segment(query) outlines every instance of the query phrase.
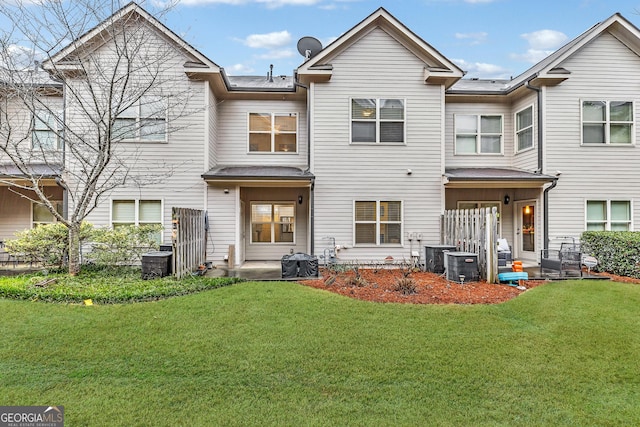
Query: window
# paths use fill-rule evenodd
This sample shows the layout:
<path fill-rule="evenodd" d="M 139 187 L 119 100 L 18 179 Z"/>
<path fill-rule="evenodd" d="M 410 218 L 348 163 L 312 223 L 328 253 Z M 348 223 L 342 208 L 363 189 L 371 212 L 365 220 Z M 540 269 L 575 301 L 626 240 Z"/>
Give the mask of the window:
<path fill-rule="evenodd" d="M 502 154 L 502 116 L 496 115 L 455 115 L 455 150 L 456 154 Z"/>
<path fill-rule="evenodd" d="M 32 148 L 35 149 L 47 151 L 55 151 L 61 149 L 61 140 L 59 137 L 59 131 L 58 118 L 52 112 L 45 110 L 40 110 L 35 112 L 33 117 L 32 134 Z"/>
<path fill-rule="evenodd" d="M 249 152 L 278 153 L 297 152 L 297 113 L 249 113 Z"/>
<path fill-rule="evenodd" d="M 631 231 L 631 201 L 609 201 L 587 201 L 586 216 L 586 229 L 589 231 Z"/>
<path fill-rule="evenodd" d="M 402 244 L 402 203 L 398 201 L 356 201 L 354 211 L 355 245 L 369 245 Z"/>
<path fill-rule="evenodd" d="M 167 108 L 166 103 L 162 98 L 158 97 L 147 96 L 140 99 L 140 101 L 123 111 L 115 120 L 112 132 L 114 140 L 122 140 L 158 141 L 165 142 L 167 137 Z"/>
<path fill-rule="evenodd" d="M 533 138 L 533 106 L 529 106 L 516 114 L 516 151 L 522 151 L 534 147 Z"/>
<path fill-rule="evenodd" d="M 51 224 L 57 222 L 56 218 L 54 216 L 44 204 L 33 202 L 32 205 L 32 229 L 40 225 Z M 52 201 L 53 206 L 55 207 L 57 212 L 62 216 L 62 202 L 58 201 Z"/>
<path fill-rule="evenodd" d="M 148 224 L 163 224 L 162 215 L 162 202 L 159 200 L 114 200 L 112 204 L 112 227 L 114 228 L 133 225 L 138 226 Z M 162 233 L 159 233 L 156 240 L 161 243 Z"/>
<path fill-rule="evenodd" d="M 401 99 L 385 99 L 364 98 L 362 99 L 351 99 L 351 143 L 405 143 L 405 101 Z"/>
<path fill-rule="evenodd" d="M 267 203 L 261 202 L 251 204 L 251 243 L 294 243 L 295 219 L 295 203 Z"/>
<path fill-rule="evenodd" d="M 629 144 L 633 143 L 633 121 L 634 123 L 633 103 L 628 101 L 582 101 L 582 140 L 583 144 Z"/>

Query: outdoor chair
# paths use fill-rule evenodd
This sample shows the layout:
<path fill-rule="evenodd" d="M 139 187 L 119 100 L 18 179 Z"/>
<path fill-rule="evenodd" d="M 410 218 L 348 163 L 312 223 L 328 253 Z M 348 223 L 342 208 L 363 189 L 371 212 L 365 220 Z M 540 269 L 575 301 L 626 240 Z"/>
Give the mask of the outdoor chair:
<path fill-rule="evenodd" d="M 569 273 L 577 273 L 578 276 L 582 277 L 582 254 L 579 243 L 562 243 L 559 250 L 546 249 L 541 251 L 540 273 L 543 275 L 545 270 L 552 270 L 557 271 L 560 277 L 565 277 L 569 275 Z"/>
<path fill-rule="evenodd" d="M 512 263 L 512 253 L 511 248 L 506 239 L 502 238 L 497 239 L 498 251 L 498 267 L 506 267 L 507 263 Z"/>

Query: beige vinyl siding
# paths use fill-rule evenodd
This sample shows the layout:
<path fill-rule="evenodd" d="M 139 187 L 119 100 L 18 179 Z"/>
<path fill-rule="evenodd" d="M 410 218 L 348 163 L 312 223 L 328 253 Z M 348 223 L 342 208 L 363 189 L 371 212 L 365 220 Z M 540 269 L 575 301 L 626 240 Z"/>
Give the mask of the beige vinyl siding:
<path fill-rule="evenodd" d="M 229 246 L 239 244 L 236 240 L 238 225 L 237 221 L 240 217 L 239 207 L 237 207 L 237 201 L 239 198 L 237 187 L 229 185 L 210 185 L 207 187 L 208 195 L 208 204 L 207 208 L 209 219 L 209 228 L 207 256 L 207 260 L 213 262 L 215 266 L 224 264 L 224 257 L 228 254 Z M 228 194 L 223 191 L 226 189 L 230 190 Z M 242 260 L 236 259 L 236 263 L 240 263 Z"/>
<path fill-rule="evenodd" d="M 218 123 L 222 124 L 218 130 L 218 136 L 217 159 L 219 165 L 258 165 L 307 167 L 307 130 L 306 103 L 302 101 L 233 100 L 226 100 L 218 106 Z M 249 113 L 298 113 L 298 124 L 297 141 L 298 149 L 297 153 L 248 153 L 248 121 Z"/>
<path fill-rule="evenodd" d="M 585 200 L 632 200 L 634 209 L 633 222 L 637 229 L 640 219 L 640 201 L 636 200 L 640 192 L 640 180 L 637 175 L 640 162 L 640 146 L 581 146 L 581 100 L 634 100 L 635 132 L 636 144 L 640 143 L 639 129 L 640 121 L 640 58 L 608 33 L 604 33 L 560 65 L 571 72 L 570 79 L 557 86 L 546 89 L 546 145 L 545 172 L 552 174 L 558 171 L 562 172 L 556 188 L 550 192 L 550 238 L 567 235 L 578 236 L 585 228 Z"/>
<path fill-rule="evenodd" d="M 17 189 L 11 190 L 6 186 L 0 186 L 0 241 L 4 241 L 15 238 L 15 232 L 31 228 L 32 222 L 32 202 L 28 199 L 20 196 L 16 191 L 28 195 L 32 198 L 36 198 L 34 194 Z M 50 197 L 51 200 L 62 201 L 63 197 L 63 193 L 61 188 L 56 186 L 45 186 L 44 189 L 45 194 Z"/>
<path fill-rule="evenodd" d="M 534 91 L 529 94 L 513 101 L 511 112 L 512 128 L 509 138 L 513 141 L 510 155 L 513 155 L 513 167 L 531 171 L 538 169 L 538 116 L 537 95 Z M 529 107 L 533 105 L 533 148 L 517 152 L 516 124 L 515 119 L 517 113 Z"/>
<path fill-rule="evenodd" d="M 314 122 L 313 161 L 312 171 L 315 175 L 315 252 L 320 255 L 330 244 L 330 237 L 335 237 L 337 245 L 349 247 L 338 254 L 342 260 L 380 260 L 389 255 L 400 260 L 410 258 L 410 244 L 406 238 L 402 247 L 353 247 L 353 205 L 355 200 L 401 201 L 403 205 L 403 232 L 420 234 L 423 243 L 439 241 L 439 216 L 441 212 L 441 123 L 444 92 L 441 86 L 424 84 L 424 63 L 381 29 L 374 29 L 332 60 L 333 76 L 329 82 L 314 84 L 312 88 Z M 350 100 L 352 98 L 389 98 L 405 100 L 406 144 L 350 144 Z M 412 174 L 407 176 L 407 169 L 412 169 Z"/>
<path fill-rule="evenodd" d="M 505 103 L 491 103 L 487 102 L 479 103 L 466 103 L 448 102 L 446 106 L 445 127 L 445 144 L 446 168 L 461 167 L 512 167 L 514 149 L 513 140 L 513 117 L 510 105 L 505 101 Z M 475 154 L 455 155 L 455 115 L 499 115 L 503 117 L 502 154 Z"/>

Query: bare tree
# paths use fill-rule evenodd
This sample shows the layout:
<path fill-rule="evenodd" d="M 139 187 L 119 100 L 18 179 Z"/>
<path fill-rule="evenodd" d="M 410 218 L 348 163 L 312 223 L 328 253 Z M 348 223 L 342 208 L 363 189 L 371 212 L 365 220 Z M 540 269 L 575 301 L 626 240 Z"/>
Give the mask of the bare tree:
<path fill-rule="evenodd" d="M 41 203 L 69 230 L 69 273 L 75 276 L 80 270 L 79 237 L 80 224 L 112 190 L 124 186 L 143 186 L 164 179 L 173 172 L 170 164 L 155 164 L 144 155 L 145 142 L 164 139 L 177 129 L 178 118 L 196 112 L 188 109 L 190 94 L 188 80 L 182 67 L 185 61 L 183 46 L 176 46 L 159 20 L 132 3 L 120 8 L 120 3 L 101 0 L 78 0 L 80 1 L 0 2 L 0 15 L 14 26 L 0 32 L 0 82 L 3 86 L 0 95 L 0 163 L 5 163 L 0 181 L 22 197 Z M 42 184 L 47 179 L 54 180 L 65 196 L 65 209 L 60 211 L 54 202 L 51 189 Z"/>

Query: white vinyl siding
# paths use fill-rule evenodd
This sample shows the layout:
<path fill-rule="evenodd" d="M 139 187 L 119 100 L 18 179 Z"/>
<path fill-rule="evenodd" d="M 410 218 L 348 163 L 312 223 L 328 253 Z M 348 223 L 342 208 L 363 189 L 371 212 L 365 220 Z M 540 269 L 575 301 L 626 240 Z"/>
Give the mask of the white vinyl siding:
<path fill-rule="evenodd" d="M 217 132 L 216 161 L 220 165 L 255 166 L 256 164 L 274 166 L 291 166 L 305 168 L 307 164 L 307 125 L 306 106 L 304 101 L 275 100 L 242 100 L 228 99 L 223 102 L 219 102 L 216 106 L 218 114 L 216 120 L 218 125 Z M 275 114 L 296 114 L 297 119 L 296 151 L 287 153 L 282 152 L 273 154 L 254 152 L 250 152 L 249 133 L 249 115 L 253 112 L 267 112 Z"/>
<path fill-rule="evenodd" d="M 593 231 L 631 231 L 631 201 L 626 201 L 604 200 L 586 201 L 586 230 Z"/>
<path fill-rule="evenodd" d="M 405 100 L 401 99 L 367 98 L 353 98 L 351 101 L 351 143 L 405 143 Z"/>
<path fill-rule="evenodd" d="M 570 78 L 558 85 L 542 87 L 545 103 L 543 109 L 545 124 L 544 173 L 553 174 L 561 171 L 557 187 L 549 192 L 549 236 L 551 240 L 564 236 L 578 237 L 586 228 L 586 200 L 598 201 L 615 200 L 632 200 L 632 196 L 640 194 L 640 182 L 637 178 L 640 152 L 635 144 L 582 144 L 582 101 L 627 101 L 640 99 L 640 57 L 612 35 L 605 32 L 583 47 L 570 58 L 563 62 L 561 66 L 571 71 Z M 632 226 L 640 219 L 640 211 L 633 209 Z M 638 128 L 634 124 L 632 132 L 634 141 L 638 138 Z M 634 123 L 639 122 L 638 109 L 634 106 Z"/>
<path fill-rule="evenodd" d="M 349 249 L 339 251 L 338 255 L 341 261 L 373 261 L 392 256 L 396 259 L 411 259 L 411 249 L 404 235 L 402 245 L 354 245 L 354 201 L 401 200 L 403 211 L 403 232 L 419 234 L 424 242 L 438 241 L 443 187 L 441 183 L 443 162 L 444 90 L 443 86 L 424 83 L 424 61 L 403 46 L 383 29 L 376 28 L 356 40 L 331 60 L 333 70 L 330 82 L 311 84 L 310 109 L 313 115 L 311 170 L 315 177 L 314 198 L 314 230 L 315 252 L 321 255 L 333 242 Z M 351 143 L 351 98 L 374 98 L 385 99 L 405 99 L 405 145 L 387 144 Z M 364 79 L 362 70 L 376 70 Z M 412 174 L 407 176 L 407 169 L 412 169 Z"/>
<path fill-rule="evenodd" d="M 296 113 L 249 113 L 248 125 L 249 131 L 249 146 L 248 151 L 252 153 L 296 153 L 298 137 L 297 135 L 298 125 L 298 117 Z"/>
<path fill-rule="evenodd" d="M 354 245 L 377 245 L 394 244 L 398 245 L 402 243 L 402 203 L 398 201 L 354 201 Z"/>
<path fill-rule="evenodd" d="M 459 155 L 464 154 L 502 154 L 503 119 L 501 115 L 455 115 L 455 154 Z"/>
<path fill-rule="evenodd" d="M 629 101 L 602 101 L 584 100 L 582 103 L 582 144 L 633 144 L 634 116 L 633 102 Z"/>
<path fill-rule="evenodd" d="M 534 147 L 533 138 L 533 106 L 530 106 L 516 113 L 515 120 L 515 126 L 516 134 L 515 139 L 516 151 L 520 152 Z"/>

